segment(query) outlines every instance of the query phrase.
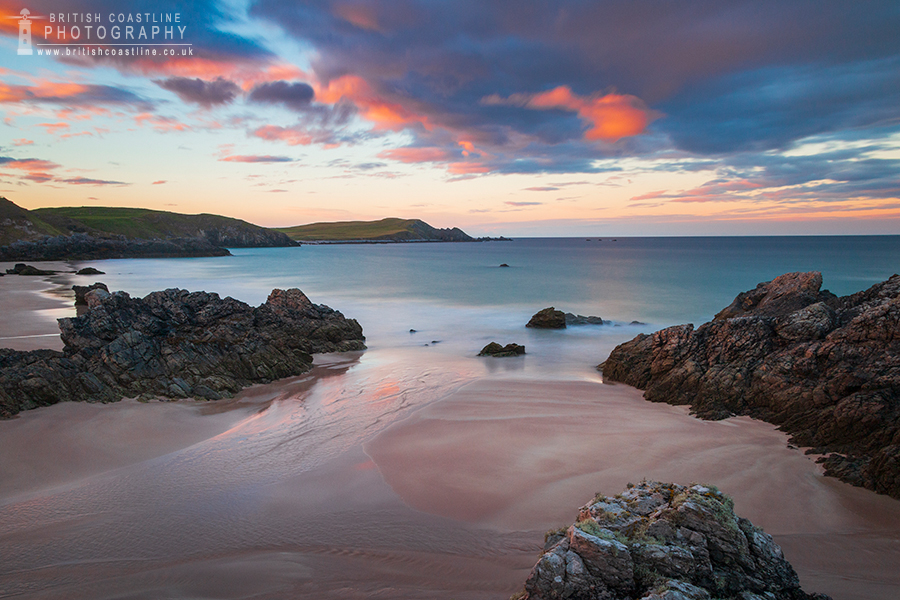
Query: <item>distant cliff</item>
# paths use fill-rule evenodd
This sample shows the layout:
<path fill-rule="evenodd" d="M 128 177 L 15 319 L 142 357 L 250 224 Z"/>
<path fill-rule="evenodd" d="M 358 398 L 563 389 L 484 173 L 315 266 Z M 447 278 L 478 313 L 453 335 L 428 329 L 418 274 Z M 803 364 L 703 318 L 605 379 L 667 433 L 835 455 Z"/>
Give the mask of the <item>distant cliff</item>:
<path fill-rule="evenodd" d="M 747 415 L 781 426 L 797 445 L 812 447 L 817 454 L 832 453 L 823 461 L 827 474 L 900 499 L 900 274 L 853 295 L 839 298 L 821 289 L 822 277 L 818 272 L 785 274 L 740 295 L 712 321 L 694 329 L 693 325 L 680 325 L 638 337 L 615 348 L 601 368 L 605 379 L 622 382 L 645 390 L 646 400 L 687 405 L 701 418 L 720 419 L 734 414 Z"/>
<path fill-rule="evenodd" d="M 227 247 L 272 247 L 297 245 L 285 234 L 236 219 L 210 214 L 191 215 L 145 209 L 100 207 L 45 208 L 31 211 L 21 208 L 5 198 L 0 198 L 0 260 L 41 260 L 187 256 L 215 256 L 228 255 Z"/>
<path fill-rule="evenodd" d="M 277 229 L 297 241 L 326 242 L 361 242 L 366 241 L 399 242 L 434 241 L 439 242 L 468 242 L 477 240 L 458 228 L 450 228 L 438 229 L 418 219 L 386 218 L 376 221 L 325 222 Z"/>

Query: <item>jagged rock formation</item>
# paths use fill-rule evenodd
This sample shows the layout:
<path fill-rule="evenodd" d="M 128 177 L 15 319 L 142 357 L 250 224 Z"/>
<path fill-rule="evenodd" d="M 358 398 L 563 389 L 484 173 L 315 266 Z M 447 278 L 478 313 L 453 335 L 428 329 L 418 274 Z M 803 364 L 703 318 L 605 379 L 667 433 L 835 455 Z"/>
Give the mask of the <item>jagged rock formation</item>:
<path fill-rule="evenodd" d="M 732 501 L 713 487 L 697 485 L 686 487 L 669 483 L 643 482 L 614 497 L 598 496 L 579 510 L 577 522 L 571 527 L 547 534 L 544 552 L 517 598 L 521 600 L 613 600 L 624 599 L 663 600 L 708 600 L 712 598 L 740 600 L 827 600 L 828 596 L 806 593 L 801 589 L 797 575 L 771 536 L 734 514 Z"/>
<path fill-rule="evenodd" d="M 524 355 L 525 353 L 525 346 L 514 343 L 507 344 L 506 346 L 501 346 L 499 343 L 491 342 L 484 347 L 477 356 L 510 357 Z"/>
<path fill-rule="evenodd" d="M 533 328 L 544 328 L 559 329 L 566 328 L 566 314 L 557 310 L 553 307 L 548 307 L 534 314 L 526 325 L 526 327 Z"/>
<path fill-rule="evenodd" d="M 108 287 L 103 282 L 95 282 L 94 284 L 87 286 L 72 285 L 72 289 L 75 294 L 75 300 L 74 304 L 77 306 L 87 306 L 86 294 L 96 289 L 100 289 L 108 293 L 109 291 Z"/>
<path fill-rule="evenodd" d="M 772 422 L 791 435 L 793 444 L 811 447 L 817 453 L 833 453 L 823 460 L 827 474 L 900 499 L 900 276 L 896 275 L 862 292 L 840 298 L 820 289 L 822 278 L 819 272 L 786 274 L 740 295 L 712 321 L 695 329 L 692 324 L 671 327 L 647 336 L 643 334 L 615 348 L 601 368 L 605 379 L 622 382 L 645 390 L 646 400 L 691 405 L 692 412 L 703 418 L 720 419 L 737 413 Z"/>
<path fill-rule="evenodd" d="M 141 239 L 127 239 L 122 236 L 106 238 L 96 237 L 83 233 L 77 233 L 67 236 L 44 237 L 31 241 L 20 240 L 0 248 L 0 260 L 6 261 L 17 260 L 95 260 L 113 258 L 151 258 L 229 256 L 230 252 L 225 248 L 215 246 L 204 238 L 180 238 L 147 240 Z"/>
<path fill-rule="evenodd" d="M 45 350 L 26 352 L 0 349 L 0 417 L 9 417 L 21 410 L 67 401 L 112 402 L 127 397 L 205 398 L 216 399 L 229 396 L 248 385 L 301 374 L 311 369 L 311 353 L 365 349 L 364 338 L 359 323 L 326 306 L 313 304 L 300 290 L 273 290 L 265 304 L 255 308 L 229 297 L 222 299 L 217 294 L 173 289 L 152 293 L 140 300 L 120 291 L 112 294 L 97 288 L 84 295 L 90 309 L 83 316 L 59 320 L 64 352 Z"/>

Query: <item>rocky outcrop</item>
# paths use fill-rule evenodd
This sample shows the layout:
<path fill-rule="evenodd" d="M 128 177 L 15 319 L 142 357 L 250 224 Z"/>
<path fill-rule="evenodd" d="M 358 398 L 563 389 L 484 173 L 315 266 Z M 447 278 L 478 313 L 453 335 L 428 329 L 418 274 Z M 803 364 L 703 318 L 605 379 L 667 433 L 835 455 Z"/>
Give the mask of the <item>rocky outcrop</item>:
<path fill-rule="evenodd" d="M 97 282 L 91 285 L 87 286 L 72 285 L 72 289 L 75 294 L 75 306 L 87 306 L 86 294 L 96 289 L 100 289 L 108 293 L 109 290 L 105 283 Z"/>
<path fill-rule="evenodd" d="M 805 593 L 800 586 L 798 576 L 770 535 L 734 514 L 732 501 L 714 487 L 698 485 L 687 487 L 669 483 L 643 482 L 614 497 L 598 496 L 581 508 L 574 526 L 547 534 L 544 552 L 532 571 L 519 598 L 523 600 L 577 599 L 594 600 L 640 599 L 647 600 L 709 600 L 713 598 L 740 600 L 828 600 L 826 595 Z"/>
<path fill-rule="evenodd" d="M 33 266 L 22 263 L 14 264 L 14 268 L 6 270 L 7 274 L 27 276 L 39 276 L 52 275 L 56 273 L 55 271 L 39 269 Z"/>
<path fill-rule="evenodd" d="M 566 328 L 566 314 L 557 310 L 553 307 L 548 307 L 534 314 L 526 325 L 526 327 L 533 328 L 542 328 L 559 329 Z"/>
<path fill-rule="evenodd" d="M 104 272 L 92 267 L 83 268 L 76 272 L 77 275 L 101 275 L 106 273 Z"/>
<path fill-rule="evenodd" d="M 565 321 L 568 326 L 591 325 L 603 325 L 604 323 L 603 318 L 596 316 L 590 316 L 578 315 L 571 313 L 565 313 Z"/>
<path fill-rule="evenodd" d="M 693 325 L 680 325 L 638 337 L 615 348 L 601 368 L 606 379 L 644 388 L 646 400 L 691 405 L 692 412 L 703 418 L 717 419 L 736 414 L 747 415 L 773 423 L 791 435 L 793 444 L 812 448 L 814 453 L 833 453 L 823 460 L 827 474 L 900 499 L 900 276 L 895 275 L 865 291 L 839 298 L 821 289 L 821 273 L 789 273 L 741 294 L 712 321 L 694 329 Z"/>
<path fill-rule="evenodd" d="M 127 397 L 201 398 L 216 399 L 229 396 L 248 385 L 301 374 L 311 369 L 312 353 L 365 349 L 364 338 L 359 323 L 326 306 L 313 304 L 300 290 L 273 290 L 265 304 L 255 308 L 229 297 L 222 299 L 217 294 L 173 289 L 152 293 L 140 300 L 120 291 L 112 294 L 96 288 L 85 295 L 89 310 L 82 316 L 58 320 L 65 351 L 20 352 L 0 348 L 0 417 L 9 417 L 21 410 L 68 401 L 111 402 Z"/>
<path fill-rule="evenodd" d="M 525 346 L 514 343 L 507 344 L 506 346 L 501 346 L 499 343 L 491 342 L 484 347 L 478 355 L 479 356 L 508 357 L 520 356 L 525 354 Z"/>
<path fill-rule="evenodd" d="M 70 235 L 50 236 L 31 241 L 21 240 L 0 248 L 0 261 L 19 260 L 95 260 L 111 258 L 152 258 L 229 256 L 230 252 L 225 248 L 215 246 L 204 238 L 138 239 L 127 239 L 123 236 L 109 237 L 96 237 L 83 233 L 77 233 Z"/>

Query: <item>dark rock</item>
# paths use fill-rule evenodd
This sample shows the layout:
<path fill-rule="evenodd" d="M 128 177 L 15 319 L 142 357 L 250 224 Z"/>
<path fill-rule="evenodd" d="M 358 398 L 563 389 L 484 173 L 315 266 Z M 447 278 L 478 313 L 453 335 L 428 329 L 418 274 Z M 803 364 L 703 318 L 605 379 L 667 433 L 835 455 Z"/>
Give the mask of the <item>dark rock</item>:
<path fill-rule="evenodd" d="M 571 313 L 565 313 L 565 321 L 567 326 L 588 325 L 604 325 L 602 317 L 578 315 Z"/>
<path fill-rule="evenodd" d="M 482 349 L 478 356 L 510 357 L 524 355 L 525 353 L 525 346 L 513 343 L 502 346 L 495 342 L 491 342 Z"/>
<path fill-rule="evenodd" d="M 146 258 L 230 256 L 230 252 L 225 248 L 215 246 L 203 237 L 155 239 L 127 239 L 122 236 L 96 237 L 83 233 L 75 233 L 68 236 L 45 237 L 35 240 L 22 240 L 0 247 L 0 261 L 19 260 L 95 260 L 111 258 L 126 258 L 141 257 Z"/>
<path fill-rule="evenodd" d="M 80 270 L 75 274 L 79 275 L 101 275 L 105 273 L 92 267 L 87 267 Z"/>
<path fill-rule="evenodd" d="M 645 390 L 646 400 L 691 405 L 693 414 L 710 419 L 724 418 L 734 414 L 748 415 L 777 425 L 792 436 L 790 442 L 832 455 L 824 459 L 826 474 L 900 499 L 900 276 L 895 275 L 863 292 L 840 298 L 820 289 L 820 273 L 789 273 L 740 295 L 712 321 L 696 329 L 691 325 L 674 326 L 649 335 L 642 334 L 615 348 L 601 368 L 606 379 L 626 383 Z"/>
<path fill-rule="evenodd" d="M 411 333 L 417 333 L 417 330 L 413 329 L 410 329 L 409 332 L 409 333 L 413 334 Z"/>
<path fill-rule="evenodd" d="M 500 264 L 499 267 L 501 267 L 508 268 L 509 266 L 508 264 L 504 263 Z"/>
<path fill-rule="evenodd" d="M 221 298 L 216 294 L 172 289 L 152 293 L 140 300 L 123 292 L 109 293 L 101 287 L 84 294 L 89 310 L 82 316 L 58 320 L 65 351 L 21 352 L 0 348 L 0 417 L 10 417 L 21 410 L 68 401 L 111 402 L 127 397 L 152 396 L 213 398 L 230 396 L 245 386 L 301 374 L 311 369 L 312 353 L 365 349 L 361 326 L 357 322 L 324 305 L 315 305 L 299 290 L 273 290 L 265 304 L 255 308 L 232 298 Z"/>
<path fill-rule="evenodd" d="M 533 315 L 525 327 L 538 328 L 546 328 L 559 329 L 566 328 L 566 315 L 561 311 L 555 310 L 555 307 L 548 307 Z"/>
<path fill-rule="evenodd" d="M 89 286 L 85 286 L 73 285 L 72 288 L 75 294 L 75 305 L 88 305 L 85 297 L 87 293 L 96 289 L 101 289 L 108 293 L 109 291 L 108 287 L 103 283 L 97 282 Z"/>
<path fill-rule="evenodd" d="M 765 598 L 771 600 L 826 600 L 828 596 L 806 593 L 801 589 L 798 577 L 771 536 L 734 514 L 732 501 L 713 487 L 697 485 L 686 487 L 669 483 L 644 482 L 615 497 L 598 496 L 579 510 L 577 522 L 562 533 L 549 533 L 545 550 L 526 582 L 521 600 L 579 599 L 608 600 L 639 598 L 646 600 L 692 600 Z"/>
<path fill-rule="evenodd" d="M 23 263 L 17 263 L 13 269 L 7 269 L 7 274 L 10 274 L 26 276 L 37 276 L 52 275 L 56 273 L 55 271 L 43 270 L 37 268 Z"/>

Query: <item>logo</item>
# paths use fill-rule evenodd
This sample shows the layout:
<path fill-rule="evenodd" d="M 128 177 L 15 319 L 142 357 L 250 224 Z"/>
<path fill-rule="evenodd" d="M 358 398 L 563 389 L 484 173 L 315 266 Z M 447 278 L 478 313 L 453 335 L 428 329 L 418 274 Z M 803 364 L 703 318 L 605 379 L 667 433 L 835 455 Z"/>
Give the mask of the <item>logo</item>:
<path fill-rule="evenodd" d="M 9 18 L 18 18 L 18 44 L 17 55 L 32 55 L 33 53 L 31 32 L 32 20 L 28 18 L 31 14 L 27 8 L 23 8 L 20 12 L 19 16 Z M 45 17 L 35 16 L 34 19 L 40 19 Z"/>
<path fill-rule="evenodd" d="M 180 12 L 168 13 L 118 13 L 112 12 L 107 15 L 100 13 L 51 13 L 47 16 L 32 15 L 29 9 L 23 8 L 19 15 L 6 17 L 18 20 L 18 55 L 31 56 L 36 54 L 40 56 L 138 56 L 156 57 L 193 56 L 193 45 L 184 38 L 188 27 L 182 21 Z M 48 24 L 34 32 L 39 38 L 38 43 L 32 44 L 32 26 L 35 19 L 47 20 Z"/>

